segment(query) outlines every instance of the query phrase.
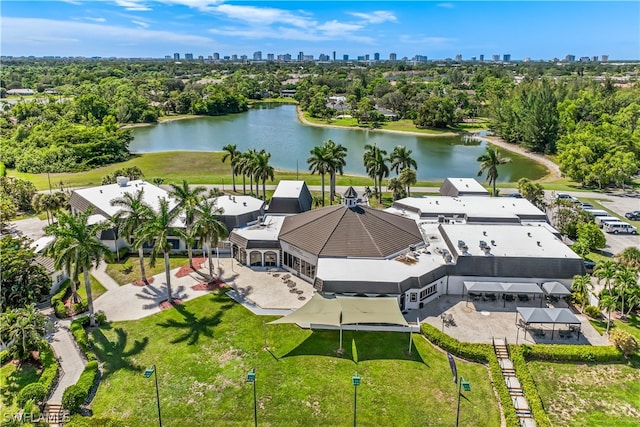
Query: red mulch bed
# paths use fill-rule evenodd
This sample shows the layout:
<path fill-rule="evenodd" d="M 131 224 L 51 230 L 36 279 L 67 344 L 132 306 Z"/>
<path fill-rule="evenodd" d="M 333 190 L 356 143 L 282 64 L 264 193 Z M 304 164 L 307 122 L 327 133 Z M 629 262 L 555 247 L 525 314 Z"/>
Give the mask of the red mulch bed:
<path fill-rule="evenodd" d="M 191 268 L 188 264 L 183 266 L 176 272 L 175 277 L 179 278 L 184 277 L 195 271 Z M 194 257 L 193 260 L 193 265 L 197 268 L 205 261 L 205 257 Z"/>
<path fill-rule="evenodd" d="M 134 286 L 141 286 L 139 287 L 146 286 L 148 282 L 149 285 L 150 284 L 154 282 L 154 277 L 147 277 L 147 283 L 146 283 L 141 279 L 134 282 L 133 283 Z"/>
<path fill-rule="evenodd" d="M 173 298 L 173 302 L 171 303 L 170 304 L 168 300 L 161 301 L 159 304 L 160 309 L 163 310 L 169 309 L 177 305 L 182 305 L 183 301 L 181 299 L 177 298 Z"/>
<path fill-rule="evenodd" d="M 202 282 L 195 285 L 191 287 L 191 289 L 196 290 L 212 291 L 215 290 L 219 289 L 225 286 L 226 284 L 225 282 L 217 278 L 213 280 L 208 282 Z"/>

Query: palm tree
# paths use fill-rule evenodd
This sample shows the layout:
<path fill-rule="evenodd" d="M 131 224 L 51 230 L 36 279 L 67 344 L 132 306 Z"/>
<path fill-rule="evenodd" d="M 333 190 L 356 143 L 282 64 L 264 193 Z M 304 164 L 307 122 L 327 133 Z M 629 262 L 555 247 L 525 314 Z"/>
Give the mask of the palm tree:
<path fill-rule="evenodd" d="M 312 174 L 317 173 L 321 175 L 322 204 L 322 206 L 325 206 L 325 175 L 329 170 L 331 166 L 330 156 L 325 146 L 315 146 L 310 151 L 311 156 L 306 160 L 309 165 L 309 169 Z"/>
<path fill-rule="evenodd" d="M 84 283 L 87 296 L 87 302 L 91 326 L 95 326 L 95 320 L 89 272 L 93 264 L 97 267 L 104 258 L 111 259 L 111 253 L 109 248 L 99 241 L 98 236 L 110 227 L 108 222 L 101 222 L 94 224 L 88 224 L 88 219 L 92 212 L 91 207 L 84 212 L 74 215 L 61 212 L 57 223 L 47 227 L 46 232 L 55 238 L 47 249 L 47 254 L 53 258 L 55 267 L 59 269 L 64 268 L 73 273 L 69 275 L 71 281 L 75 280 L 81 271 L 83 273 Z"/>
<path fill-rule="evenodd" d="M 250 194 L 253 195 L 253 183 L 255 172 L 256 156 L 257 158 L 258 153 L 256 149 L 250 148 L 247 152 L 243 154 L 244 158 L 242 163 L 243 165 L 243 171 L 249 176 L 250 180 Z"/>
<path fill-rule="evenodd" d="M 213 279 L 213 264 L 211 256 L 212 247 L 218 244 L 219 240 L 226 237 L 228 232 L 226 226 L 219 220 L 219 216 L 223 213 L 223 209 L 216 206 L 216 199 L 204 199 L 196 206 L 195 215 L 195 221 L 193 227 L 193 231 L 194 235 L 199 236 L 204 245 L 207 249 L 210 281 Z"/>
<path fill-rule="evenodd" d="M 177 217 L 180 211 L 176 209 L 170 210 L 168 199 L 162 198 L 159 201 L 159 208 L 157 213 L 154 211 L 152 217 L 135 231 L 135 238 L 141 241 L 153 241 L 153 246 L 150 255 L 150 266 L 154 267 L 159 254 L 162 253 L 164 258 L 166 281 L 167 286 L 168 302 L 172 304 L 173 300 L 171 285 L 169 254 L 172 248 L 169 238 L 171 236 L 186 237 L 184 233 L 180 230 L 172 229 L 171 226 Z"/>
<path fill-rule="evenodd" d="M 238 173 L 242 174 L 243 191 L 243 195 L 246 195 L 246 179 L 247 171 L 249 164 L 249 158 L 246 153 L 241 153 L 236 159 L 235 167 L 237 172 Z"/>
<path fill-rule="evenodd" d="M 594 274 L 598 279 L 598 284 L 604 279 L 606 288 L 611 294 L 611 283 L 615 276 L 618 266 L 614 261 L 609 260 L 605 260 L 597 264 L 597 265 L 594 269 Z"/>
<path fill-rule="evenodd" d="M 54 219 L 54 211 L 57 211 L 64 207 L 68 201 L 68 196 L 63 192 L 57 191 L 53 193 L 36 193 L 33 197 L 31 202 L 33 209 L 37 212 L 46 211 L 47 219 L 49 225 Z"/>
<path fill-rule="evenodd" d="M 406 169 L 401 170 L 398 180 L 406 187 L 407 196 L 410 196 L 410 186 L 417 184 L 417 174 L 415 170 L 408 168 L 404 168 Z"/>
<path fill-rule="evenodd" d="M 617 301 L 614 296 L 609 294 L 604 294 L 606 295 L 602 295 L 599 301 L 599 308 L 606 310 L 608 314 L 606 333 L 608 335 L 611 323 L 611 312 L 614 311 L 617 306 Z"/>
<path fill-rule="evenodd" d="M 398 144 L 390 154 L 389 158 L 391 162 L 391 166 L 390 169 L 398 174 L 403 170 L 409 168 L 413 168 L 417 170 L 417 164 L 415 160 L 411 157 L 412 150 L 408 149 L 404 146 Z"/>
<path fill-rule="evenodd" d="M 126 236 L 128 242 L 130 242 L 130 237 L 134 235 L 136 230 L 153 216 L 152 208 L 144 202 L 144 189 L 141 189 L 134 194 L 126 193 L 121 197 L 114 199 L 110 202 L 112 206 L 116 206 L 122 208 L 114 215 L 113 220 L 117 225 L 118 233 L 122 236 Z M 148 284 L 145 270 L 143 241 L 134 239 L 132 246 L 138 250 L 139 263 L 142 281 L 146 284 Z"/>
<path fill-rule="evenodd" d="M 633 246 L 631 246 L 626 248 L 620 253 L 616 255 L 616 258 L 620 264 L 630 267 L 640 268 L 640 249 Z"/>
<path fill-rule="evenodd" d="M 49 326 L 47 318 L 32 304 L 21 308 L 9 309 L 0 315 L 0 342 L 6 343 L 12 356 L 21 361 L 28 359 L 33 351 L 41 349 L 46 342 L 44 337 Z"/>
<path fill-rule="evenodd" d="M 330 204 L 332 204 L 335 197 L 336 177 L 336 173 L 343 175 L 344 168 L 346 165 L 347 148 L 328 139 L 324 144 L 324 147 L 328 156 L 329 164 L 328 172 L 330 176 Z"/>
<path fill-rule="evenodd" d="M 497 166 L 511 162 L 511 158 L 506 158 L 501 156 L 499 151 L 493 146 L 490 145 L 486 147 L 485 153 L 477 158 L 477 162 L 481 162 L 479 171 L 477 176 L 481 176 L 486 170 L 486 179 L 493 188 L 492 196 L 496 197 L 496 183 L 498 176 Z"/>
<path fill-rule="evenodd" d="M 274 170 L 273 166 L 269 165 L 269 160 L 271 156 L 271 153 L 267 153 L 264 149 L 258 153 L 255 160 L 254 171 L 256 176 L 256 180 L 262 180 L 262 186 L 263 200 L 267 201 L 266 200 L 266 179 L 274 180 Z"/>
<path fill-rule="evenodd" d="M 572 288 L 572 292 L 579 296 L 582 302 L 582 311 L 584 311 L 585 306 L 588 301 L 588 294 L 589 290 L 593 289 L 590 276 L 588 274 L 583 276 L 579 275 L 574 275 L 571 290 Z"/>
<path fill-rule="evenodd" d="M 404 187 L 402 183 L 400 182 L 398 178 L 394 177 L 395 178 L 390 178 L 388 181 L 387 189 L 392 192 L 393 196 L 393 200 L 395 201 L 403 197 L 404 193 Z"/>
<path fill-rule="evenodd" d="M 624 319 L 625 314 L 624 310 L 625 302 L 625 294 L 632 288 L 637 285 L 638 273 L 638 269 L 624 266 L 619 266 L 616 272 L 614 277 L 615 281 L 615 290 L 617 290 L 621 299 L 622 304 L 621 309 L 621 315 Z"/>
<path fill-rule="evenodd" d="M 379 203 L 382 203 L 382 179 L 389 176 L 389 168 L 387 164 L 390 160 L 386 157 L 387 153 L 385 150 L 381 149 L 375 145 L 372 146 L 368 144 L 364 146 L 365 150 L 366 150 L 363 157 L 366 169 L 369 176 L 374 178 L 374 186 L 377 186 Z"/>
<path fill-rule="evenodd" d="M 235 175 L 236 177 L 236 164 L 238 159 L 241 154 L 239 150 L 237 150 L 237 146 L 234 144 L 228 144 L 223 147 L 223 150 L 225 153 L 222 158 L 223 164 L 228 159 L 230 160 L 232 179 L 233 192 L 236 192 Z"/>
<path fill-rule="evenodd" d="M 194 210 L 200 199 L 203 194 L 206 193 L 206 188 L 199 186 L 192 188 L 189 185 L 186 180 L 183 180 L 181 185 L 171 183 L 171 189 L 168 194 L 177 201 L 177 205 L 175 209 L 184 212 L 185 216 L 184 222 L 187 239 L 186 239 L 189 264 L 192 270 L 197 271 L 197 270 L 193 265 L 193 249 L 192 251 L 193 242 L 191 238 L 191 229 L 194 219 Z"/>

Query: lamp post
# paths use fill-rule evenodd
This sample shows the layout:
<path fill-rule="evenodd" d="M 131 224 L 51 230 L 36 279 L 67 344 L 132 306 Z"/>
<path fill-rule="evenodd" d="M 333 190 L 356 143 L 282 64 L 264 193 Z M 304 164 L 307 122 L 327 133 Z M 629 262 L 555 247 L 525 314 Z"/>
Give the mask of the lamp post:
<path fill-rule="evenodd" d="M 467 391 L 471 391 L 470 382 L 466 381 L 462 376 L 460 382 L 459 380 L 458 395 L 457 407 L 456 420 L 456 427 L 458 427 L 459 423 L 460 404 L 461 396 L 461 392 L 462 390 Z"/>
<path fill-rule="evenodd" d="M 356 372 L 354 376 L 352 377 L 352 381 L 354 388 L 354 395 L 353 416 L 353 423 L 354 427 L 356 426 L 357 414 L 357 388 L 360 384 L 361 379 Z"/>
<path fill-rule="evenodd" d="M 254 408 L 254 426 L 256 427 L 258 426 L 257 415 L 257 409 L 256 388 L 256 375 L 255 368 L 252 368 L 250 372 L 247 375 L 246 381 L 249 382 L 253 383 Z"/>
<path fill-rule="evenodd" d="M 155 364 L 145 370 L 143 374 L 144 378 L 149 378 L 154 373 L 155 381 L 156 395 L 157 401 L 158 417 L 159 427 L 162 427 L 161 412 L 159 393 L 158 383 L 157 376 L 157 371 L 156 366 Z"/>

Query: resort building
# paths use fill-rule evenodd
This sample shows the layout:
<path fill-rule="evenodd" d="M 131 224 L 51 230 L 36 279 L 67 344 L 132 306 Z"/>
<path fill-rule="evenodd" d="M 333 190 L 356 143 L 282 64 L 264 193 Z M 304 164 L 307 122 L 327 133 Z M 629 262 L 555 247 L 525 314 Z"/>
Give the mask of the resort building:
<path fill-rule="evenodd" d="M 453 197 L 474 195 L 475 196 L 489 196 L 489 192 L 476 180 L 472 178 L 446 178 L 439 190 L 440 195 L 445 196 L 453 196 Z"/>
<path fill-rule="evenodd" d="M 273 194 L 268 207 L 269 214 L 295 214 L 311 210 L 313 199 L 305 181 L 284 180 L 279 182 Z"/>

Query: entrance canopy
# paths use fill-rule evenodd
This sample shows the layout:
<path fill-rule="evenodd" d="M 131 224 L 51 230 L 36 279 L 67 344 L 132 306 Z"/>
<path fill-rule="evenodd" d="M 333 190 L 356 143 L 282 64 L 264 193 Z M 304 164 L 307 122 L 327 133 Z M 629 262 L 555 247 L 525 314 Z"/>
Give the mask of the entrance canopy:
<path fill-rule="evenodd" d="M 564 296 L 572 294 L 562 283 L 555 281 L 553 282 L 546 282 L 542 284 L 542 288 L 544 292 L 548 295 L 553 295 Z"/>
<path fill-rule="evenodd" d="M 526 324 L 534 323 L 545 324 L 581 324 L 580 320 L 567 308 L 541 308 L 521 307 L 517 307 L 517 311 L 520 315 Z"/>
<path fill-rule="evenodd" d="M 499 282 L 476 282 L 464 281 L 464 286 L 467 292 L 484 293 L 499 293 L 522 294 L 543 294 L 543 290 L 539 287 L 537 283 L 521 283 Z"/>
<path fill-rule="evenodd" d="M 400 311 L 396 297 L 358 297 L 336 296 L 324 296 L 320 294 L 314 294 L 310 301 L 293 313 L 271 322 L 268 324 L 297 323 L 305 323 L 323 325 L 339 326 L 347 324 L 359 324 L 376 323 L 402 325 L 408 325 Z"/>

